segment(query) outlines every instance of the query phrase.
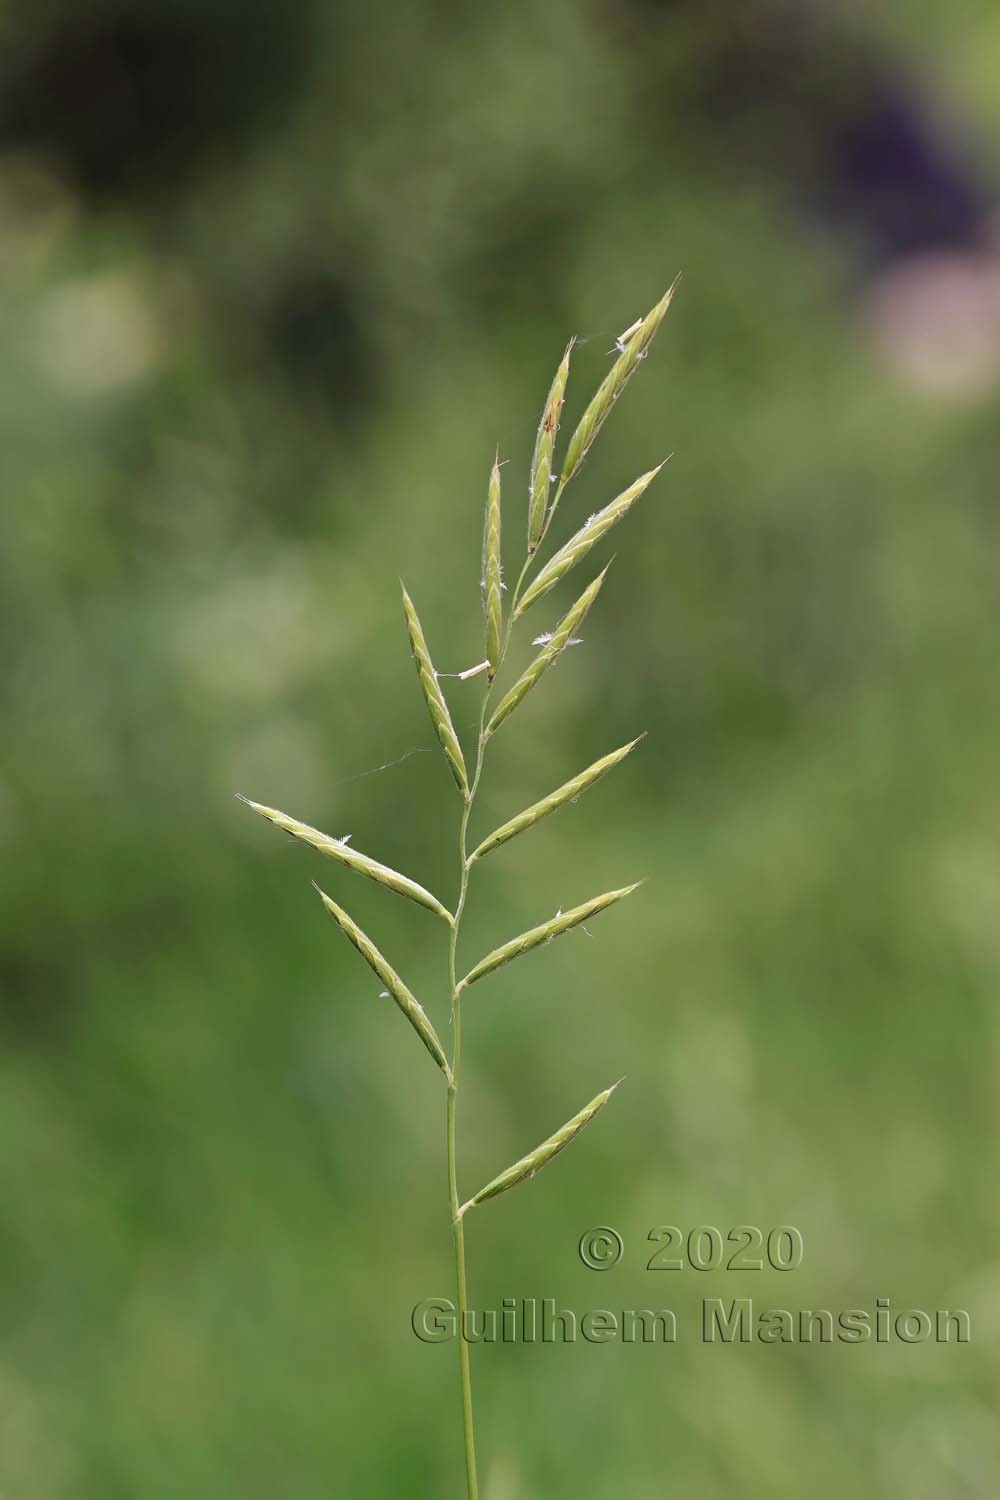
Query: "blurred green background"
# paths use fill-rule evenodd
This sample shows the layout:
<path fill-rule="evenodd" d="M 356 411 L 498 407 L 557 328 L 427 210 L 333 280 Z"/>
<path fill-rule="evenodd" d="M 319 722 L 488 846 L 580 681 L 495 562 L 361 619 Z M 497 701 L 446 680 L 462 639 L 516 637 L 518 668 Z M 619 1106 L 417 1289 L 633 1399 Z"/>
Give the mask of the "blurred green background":
<path fill-rule="evenodd" d="M 2 1046 L 0 1050 L 0 1495 L 5 1500 L 323 1500 L 330 1496 L 458 1496 L 462 1485 L 453 1347 L 418 1344 L 409 1311 L 451 1287 L 440 1077 L 309 892 L 315 876 L 369 929 L 445 1029 L 443 930 L 428 915 L 294 847 L 232 800 L 237 790 L 319 825 L 451 897 L 456 801 L 421 703 L 401 623 L 396 575 L 405 574 L 442 671 L 478 661 L 480 511 L 495 444 L 504 458 L 509 570 L 519 560 L 534 423 L 567 336 L 579 334 L 566 423 L 602 377 L 613 340 L 683 270 L 683 285 L 653 350 L 563 503 L 560 536 L 669 451 L 674 460 L 613 541 L 618 558 L 584 640 L 497 739 L 477 825 L 485 830 L 644 728 L 647 743 L 596 792 L 479 868 L 465 940 L 468 957 L 590 894 L 644 875 L 644 891 L 594 927 L 497 976 L 468 998 L 461 1171 L 468 1193 L 623 1073 L 628 1081 L 597 1126 L 542 1179 L 469 1219 L 473 1303 L 551 1295 L 570 1308 L 673 1306 L 682 1328 L 675 1347 L 480 1347 L 474 1357 L 484 1500 L 548 1497 L 994 1497 L 1000 1480 L 995 1347 L 1000 1311 L 995 1195 L 1000 937 L 997 645 L 1000 299 L 995 212 L 1000 14 L 985 0 L 946 7 L 552 1 L 544 6 L 41 0 L 0 14 L 0 255 Z M 698 1341 L 699 1299 L 746 1295 L 761 1305 L 968 1307 L 971 1345 L 709 1348 Z M 650 1228 L 797 1224 L 806 1260 L 796 1273 L 647 1273 Z M 603 1276 L 580 1265 L 577 1238 L 596 1223 L 620 1229 L 626 1258 Z M 475 720 L 475 683 L 449 685 L 457 725 Z M 568 593 L 531 616 L 545 629 Z"/>

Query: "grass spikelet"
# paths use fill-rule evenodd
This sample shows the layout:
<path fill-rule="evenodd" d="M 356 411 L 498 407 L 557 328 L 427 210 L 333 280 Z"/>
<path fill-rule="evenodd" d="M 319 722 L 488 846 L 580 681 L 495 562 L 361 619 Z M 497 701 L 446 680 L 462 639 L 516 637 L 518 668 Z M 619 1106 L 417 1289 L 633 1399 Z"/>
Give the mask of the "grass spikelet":
<path fill-rule="evenodd" d="M 519 834 L 531 828 L 568 802 L 573 802 L 625 758 L 644 736 L 640 735 L 634 740 L 603 757 L 573 778 L 496 829 L 484 839 L 469 857 L 469 863 L 484 856 Z"/>
<path fill-rule="evenodd" d="M 543 648 L 497 706 L 484 732 L 487 738 L 491 736 L 536 684 L 562 652 L 587 614 L 602 586 L 610 565 L 609 563 L 577 600 L 559 623 Z"/>
<path fill-rule="evenodd" d="M 451 1071 L 445 1054 L 433 1025 L 423 1009 L 404 982 L 374 944 L 343 909 L 314 882 L 314 886 L 328 912 L 369 965 L 412 1026 L 430 1055 L 450 1080 Z"/>
<path fill-rule="evenodd" d="M 665 295 L 643 319 L 623 344 L 621 352 L 584 412 L 569 442 L 557 490 L 562 490 L 578 470 L 615 403 L 646 353 L 670 305 L 679 277 L 675 279 Z"/>
<path fill-rule="evenodd" d="M 554 448 L 564 400 L 571 355 L 576 339 L 571 339 L 567 346 L 547 397 L 538 428 L 530 473 L 529 492 L 528 552 L 532 554 L 536 550 L 542 535 L 551 499 L 551 484 Z"/>
<path fill-rule="evenodd" d="M 494 462 L 490 475 L 485 513 L 482 564 L 482 580 L 485 652 L 489 665 L 487 672 L 488 681 L 492 682 L 499 663 L 503 628 L 502 609 L 501 512 L 501 481 L 498 457 Z"/>
<path fill-rule="evenodd" d="M 644 474 L 600 511 L 593 515 L 543 567 L 517 603 L 513 618 L 517 619 L 533 604 L 545 595 L 582 560 L 616 523 L 624 517 L 664 466 L 666 461 Z"/>
<path fill-rule="evenodd" d="M 571 930 L 629 895 L 638 888 L 641 882 L 637 882 L 624 888 L 607 892 L 565 912 L 561 912 L 547 922 L 524 933 L 509 941 L 480 960 L 459 983 L 458 990 L 464 989 L 520 956 Z"/>
<path fill-rule="evenodd" d="M 239 795 L 239 800 L 280 829 L 346 867 L 410 899 L 451 923 L 453 919 L 451 913 L 426 889 L 408 877 L 365 855 L 344 841 L 336 839 L 290 817 L 281 811 L 257 803 Z"/>
<path fill-rule="evenodd" d="M 558 1130 L 530 1153 L 516 1162 L 481 1189 L 461 1207 L 460 1213 L 464 1215 L 471 1208 L 503 1193 L 532 1178 L 579 1135 L 603 1108 L 619 1085 L 620 1081 L 599 1094 Z"/>
<path fill-rule="evenodd" d="M 413 656 L 417 669 L 420 684 L 434 728 L 457 785 L 466 801 L 469 797 L 469 785 L 463 753 L 452 723 L 450 713 L 429 653 L 423 631 L 413 603 L 404 586 L 402 592 L 405 617 Z"/>

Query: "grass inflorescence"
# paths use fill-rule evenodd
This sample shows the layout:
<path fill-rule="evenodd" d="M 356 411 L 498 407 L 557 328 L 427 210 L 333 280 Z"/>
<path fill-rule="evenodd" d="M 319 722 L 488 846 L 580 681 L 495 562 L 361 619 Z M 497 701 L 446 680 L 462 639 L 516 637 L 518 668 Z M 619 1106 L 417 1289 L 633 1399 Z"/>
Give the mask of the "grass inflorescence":
<path fill-rule="evenodd" d="M 458 896 L 452 911 L 420 884 L 337 839 L 272 808 L 242 798 L 256 813 L 337 863 L 421 905 L 446 921 L 449 927 L 447 960 L 452 1049 L 448 1057 L 430 1016 L 376 945 L 334 899 L 316 886 L 329 915 L 379 979 L 385 995 L 398 1006 L 441 1071 L 446 1083 L 446 1148 L 450 1218 L 454 1245 L 457 1309 L 461 1323 L 468 1307 L 464 1227 L 469 1211 L 531 1179 L 573 1141 L 604 1108 L 618 1084 L 601 1092 L 542 1143 L 496 1176 L 463 1202 L 457 1187 L 457 1105 L 461 1072 L 463 998 L 469 987 L 616 904 L 637 889 L 637 883 L 597 895 L 529 929 L 481 957 L 459 980 L 457 962 L 459 936 L 472 870 L 484 857 L 576 799 L 627 757 L 642 736 L 610 752 L 485 836 L 470 852 L 468 838 L 470 819 L 491 739 L 574 640 L 574 634 L 600 593 L 609 568 L 597 574 L 565 613 L 553 632 L 534 641 L 541 648 L 497 703 L 493 703 L 495 681 L 504 664 L 514 626 L 532 606 L 554 589 L 631 510 L 664 465 L 649 470 L 593 515 L 530 577 L 566 486 L 576 476 L 618 398 L 644 358 L 671 302 L 676 281 L 653 309 L 617 340 L 617 357 L 572 432 L 557 479 L 556 447 L 574 343 L 568 343 L 543 407 L 529 475 L 526 559 L 505 609 L 501 550 L 503 509 L 499 458 L 494 460 L 488 478 L 480 568 L 483 605 L 485 661 L 458 676 L 466 678 L 485 671 L 474 753 L 465 755 L 413 601 L 402 587 L 404 618 L 420 687 L 436 736 L 462 802 L 458 825 Z M 479 1500 L 468 1344 L 460 1337 L 458 1349 L 467 1495 Z"/>

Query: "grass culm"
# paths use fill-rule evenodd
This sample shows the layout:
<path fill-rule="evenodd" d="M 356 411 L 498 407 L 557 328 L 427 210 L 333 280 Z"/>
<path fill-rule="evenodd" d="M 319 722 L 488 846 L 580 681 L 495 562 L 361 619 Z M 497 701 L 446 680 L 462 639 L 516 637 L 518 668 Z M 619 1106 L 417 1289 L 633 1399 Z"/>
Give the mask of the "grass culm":
<path fill-rule="evenodd" d="M 403 587 L 403 612 L 418 679 L 435 734 L 460 799 L 457 846 L 458 894 L 452 909 L 412 879 L 280 811 L 243 798 L 255 812 L 335 862 L 423 906 L 447 925 L 448 1000 L 452 1025 L 452 1049 L 449 1057 L 427 1012 L 379 949 L 330 895 L 316 887 L 327 912 L 371 968 L 442 1073 L 446 1089 L 445 1120 L 449 1218 L 453 1237 L 458 1328 L 464 1328 L 468 1303 L 464 1222 L 471 1210 L 534 1177 L 602 1111 L 618 1084 L 605 1089 L 542 1143 L 463 1201 L 458 1178 L 458 1105 L 462 1066 L 464 992 L 502 967 L 590 919 L 635 891 L 636 884 L 605 892 L 526 931 L 487 953 L 459 978 L 459 939 L 472 873 L 491 852 L 577 798 L 623 760 L 639 741 L 635 739 L 606 755 L 469 847 L 470 821 L 492 739 L 569 645 L 600 593 L 609 568 L 597 574 L 562 617 L 552 634 L 536 638 L 537 654 L 497 702 L 494 690 L 516 626 L 527 611 L 561 582 L 629 511 L 660 471 L 649 470 L 595 514 L 534 571 L 565 490 L 576 475 L 619 396 L 645 356 L 673 298 L 673 285 L 645 318 L 636 321 L 617 343 L 617 356 L 571 434 L 560 469 L 556 463 L 557 439 L 574 345 L 567 346 L 542 410 L 529 478 L 525 558 L 506 608 L 502 564 L 503 506 L 500 462 L 495 458 L 487 484 L 481 569 L 484 628 L 484 661 L 462 676 L 481 675 L 482 683 L 475 748 L 469 759 L 463 752 L 414 602 Z M 461 1335 L 457 1341 L 467 1500 L 479 1500 L 469 1346 Z"/>

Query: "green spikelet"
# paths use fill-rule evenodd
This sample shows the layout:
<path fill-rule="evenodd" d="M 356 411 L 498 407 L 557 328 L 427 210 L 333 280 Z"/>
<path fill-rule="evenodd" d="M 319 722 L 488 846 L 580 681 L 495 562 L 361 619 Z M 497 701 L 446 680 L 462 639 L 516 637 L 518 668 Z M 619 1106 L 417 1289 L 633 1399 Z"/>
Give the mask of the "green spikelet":
<path fill-rule="evenodd" d="M 534 553 L 544 530 L 546 517 L 551 501 L 551 481 L 553 469 L 553 456 L 568 377 L 571 354 L 575 340 L 570 340 L 554 378 L 540 419 L 530 473 L 529 496 L 528 553 Z"/>
<path fill-rule="evenodd" d="M 469 784 L 462 750 L 453 726 L 449 710 L 432 663 L 422 628 L 414 606 L 404 586 L 402 590 L 404 611 L 412 652 L 417 669 L 419 681 L 432 723 L 459 790 L 468 801 Z"/>
<path fill-rule="evenodd" d="M 622 351 L 585 410 L 569 442 L 560 478 L 558 489 L 562 490 L 578 470 L 615 403 L 646 353 L 670 305 L 679 277 L 675 279 L 665 295 L 645 317 L 624 344 Z"/>
<path fill-rule="evenodd" d="M 514 938 L 480 960 L 458 985 L 459 990 L 464 989 L 520 956 L 571 930 L 634 892 L 642 882 L 637 882 L 624 888 L 607 892 L 565 912 L 559 913 L 549 921 Z"/>
<path fill-rule="evenodd" d="M 513 619 L 517 619 L 533 604 L 546 594 L 582 560 L 616 523 L 622 520 L 663 467 L 663 463 L 644 474 L 605 507 L 590 518 L 544 566 L 516 604 Z"/>
<path fill-rule="evenodd" d="M 483 598 L 485 654 L 490 665 L 486 672 L 491 683 L 499 663 L 503 627 L 502 608 L 501 511 L 501 479 L 498 458 L 494 463 L 490 475 L 485 512 L 482 565 L 482 588 Z"/>
<path fill-rule="evenodd" d="M 619 1085 L 620 1080 L 592 1100 L 571 1119 L 533 1151 L 515 1163 L 482 1188 L 462 1206 L 459 1214 L 463 1215 L 471 1208 L 503 1193 L 532 1178 L 579 1135 L 603 1108 Z"/>
<path fill-rule="evenodd" d="M 453 919 L 451 914 L 437 898 L 413 880 L 363 854 L 343 840 L 336 839 L 292 818 L 280 811 L 254 802 L 244 796 L 237 796 L 239 800 L 284 832 L 301 841 L 344 866 L 410 899 L 451 923 Z"/>
<path fill-rule="evenodd" d="M 436 1031 L 425 1012 L 406 985 L 375 945 L 343 909 L 313 882 L 314 886 L 321 898 L 326 909 L 377 976 L 416 1032 L 424 1046 L 450 1080 L 451 1071 Z"/>
<path fill-rule="evenodd" d="M 486 738 L 490 737 L 536 684 L 562 652 L 585 617 L 601 589 L 610 563 L 588 587 L 562 619 L 542 649 L 500 702 L 490 719 L 485 731 Z"/>
<path fill-rule="evenodd" d="M 576 801 L 579 797 L 625 758 L 644 736 L 640 736 L 629 743 L 603 757 L 573 778 L 496 829 L 484 839 L 469 857 L 469 863 L 484 856 L 519 834 L 529 829 L 567 803 Z"/>

